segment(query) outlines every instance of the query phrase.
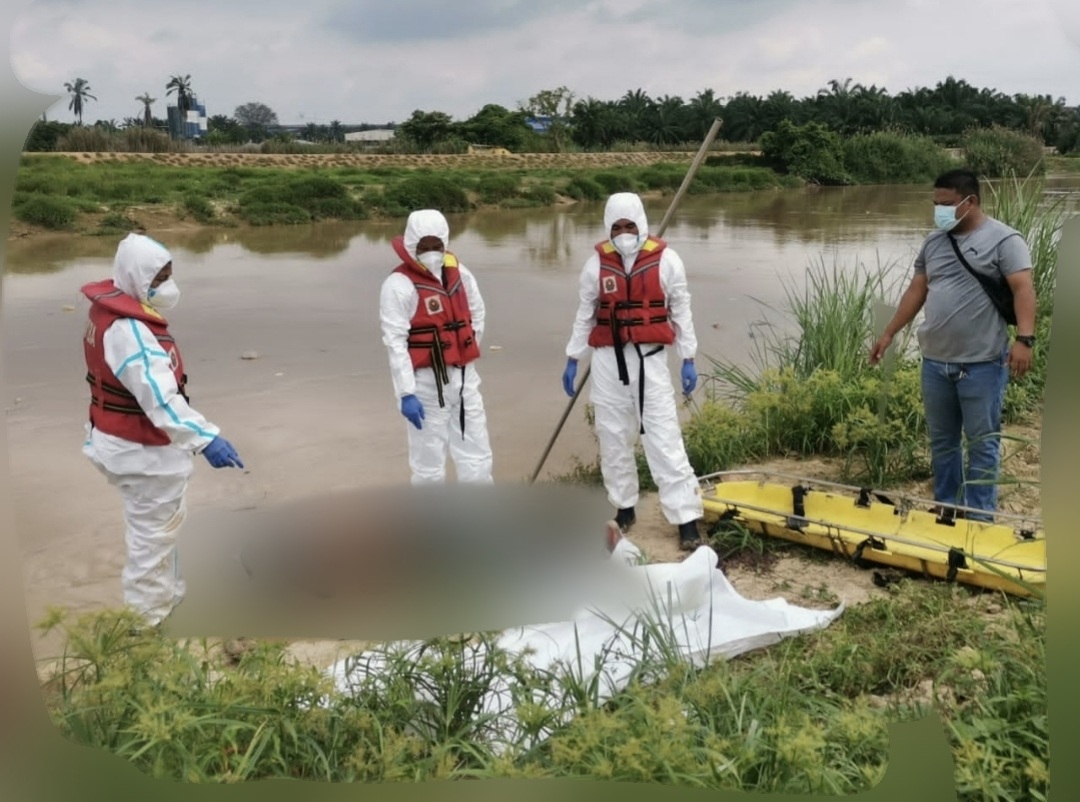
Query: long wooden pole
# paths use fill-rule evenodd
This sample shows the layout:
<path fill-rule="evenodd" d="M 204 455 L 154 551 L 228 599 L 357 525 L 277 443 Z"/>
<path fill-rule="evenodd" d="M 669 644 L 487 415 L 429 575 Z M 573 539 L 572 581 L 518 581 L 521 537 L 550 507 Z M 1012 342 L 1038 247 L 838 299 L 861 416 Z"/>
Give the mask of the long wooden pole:
<path fill-rule="evenodd" d="M 670 223 L 675 211 L 687 192 L 692 181 L 722 125 L 722 118 L 715 118 L 711 127 L 689 168 L 680 187 L 671 202 L 655 233 L 656 237 L 661 237 Z M 591 363 L 584 373 L 560 420 L 530 478 L 529 483 L 534 484 L 579 396 L 588 380 L 591 373 Z"/>

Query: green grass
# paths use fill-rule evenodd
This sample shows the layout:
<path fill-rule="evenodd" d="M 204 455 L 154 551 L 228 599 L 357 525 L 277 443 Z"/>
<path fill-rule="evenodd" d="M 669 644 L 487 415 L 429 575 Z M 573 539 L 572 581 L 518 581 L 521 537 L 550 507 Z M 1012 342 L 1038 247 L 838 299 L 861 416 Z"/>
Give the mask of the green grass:
<path fill-rule="evenodd" d="M 888 759 L 887 721 L 918 718 L 929 704 L 936 704 L 948 727 L 961 800 L 1020 800 L 1045 794 L 1048 763 L 1045 674 L 1045 620 L 1041 604 L 1000 602 L 997 616 L 961 587 L 904 580 L 880 598 L 848 609 L 830 628 L 696 671 L 674 653 L 671 630 L 656 620 L 644 624 L 653 645 L 628 688 L 607 701 L 575 667 L 543 675 L 493 648 L 493 636 L 428 641 L 422 655 L 387 647 L 388 671 L 350 696 L 339 696 L 315 670 L 288 659 L 282 644 L 261 643 L 234 666 L 205 643 L 183 644 L 154 635 L 126 636 L 130 618 L 109 611 L 51 625 L 63 627 L 68 649 L 56 677 L 45 686 L 50 714 L 67 738 L 120 755 L 154 777 L 220 783 L 284 777 L 333 781 L 413 782 L 430 779 L 579 777 L 755 792 L 849 794 L 867 790 L 882 778 Z M 479 715 L 479 701 L 498 678 L 514 678 L 515 698 L 510 704 L 520 724 L 502 755 L 491 747 L 494 720 Z M 435 702 L 417 701 L 421 691 Z"/>
<path fill-rule="evenodd" d="M 182 167 L 152 162 L 115 162 L 77 163 L 65 157 L 23 155 L 17 176 L 16 207 L 31 197 L 47 195 L 75 210 L 75 216 L 55 210 L 52 215 L 64 229 L 78 229 L 84 212 L 121 212 L 133 206 L 171 207 L 203 224 L 246 222 L 257 225 L 298 223 L 327 219 L 402 218 L 417 207 L 433 206 L 452 213 L 479 207 L 514 208 L 552 205 L 561 197 L 598 200 L 621 188 L 674 192 L 686 174 L 686 165 L 678 163 L 611 169 L 444 169 L 392 167 L 330 167 L 300 170 L 268 167 Z M 762 167 L 719 166 L 701 168 L 692 188 L 692 192 L 732 192 L 792 186 L 792 181 Z M 31 207 L 25 223 L 43 217 Z"/>
<path fill-rule="evenodd" d="M 23 154 L 17 175 L 16 196 L 24 198 L 35 193 L 82 201 L 73 220 L 65 217 L 61 228 L 86 231 L 82 215 L 87 212 L 120 212 L 132 206 L 170 207 L 200 223 L 274 225 L 329 219 L 401 218 L 420 206 L 435 206 L 451 213 L 479 207 L 512 208 L 550 206 L 561 198 L 594 201 L 620 191 L 675 193 L 686 175 L 687 165 L 681 161 L 621 167 L 509 169 L 495 166 L 437 169 L 425 167 L 327 167 L 306 169 L 230 166 L 175 166 L 152 160 L 135 162 L 113 161 L 102 158 L 86 165 L 62 156 Z M 863 182 L 925 181 L 939 164 L 940 149 L 918 138 L 882 133 L 841 142 L 850 162 L 848 169 Z M 689 188 L 691 194 L 757 191 L 804 186 L 803 178 L 774 170 L 764 158 L 745 154 L 726 156 L 727 144 L 704 161 Z M 98 153 L 191 151 L 192 147 L 175 146 L 159 133 L 134 128 L 116 136 L 94 128 L 70 130 L 64 147 Z M 323 197 L 334 199 L 314 201 L 309 190 L 318 183 Z M 347 152 L 351 149 L 327 147 L 309 152 Z M 274 143 L 260 149 L 271 153 L 282 143 Z"/>

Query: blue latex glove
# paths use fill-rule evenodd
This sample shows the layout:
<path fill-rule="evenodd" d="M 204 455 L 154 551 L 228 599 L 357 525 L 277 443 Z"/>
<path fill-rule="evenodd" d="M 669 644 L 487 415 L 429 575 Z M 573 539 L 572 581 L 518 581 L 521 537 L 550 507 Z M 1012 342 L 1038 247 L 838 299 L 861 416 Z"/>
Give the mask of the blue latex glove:
<path fill-rule="evenodd" d="M 573 397 L 575 389 L 574 385 L 577 371 L 577 360 L 569 358 L 562 378 L 564 390 L 568 396 Z"/>
<path fill-rule="evenodd" d="M 684 360 L 681 373 L 683 391 L 685 395 L 690 395 L 693 391 L 697 384 L 698 378 L 695 367 L 693 362 L 689 360 Z"/>
<path fill-rule="evenodd" d="M 418 398 L 414 395 L 410 394 L 403 397 L 401 403 L 401 413 L 418 429 L 422 428 L 421 422 L 425 416 L 424 410 L 422 405 Z"/>
<path fill-rule="evenodd" d="M 221 436 L 216 436 L 203 451 L 203 455 L 212 466 L 217 469 L 228 467 L 245 468 L 232 444 Z"/>

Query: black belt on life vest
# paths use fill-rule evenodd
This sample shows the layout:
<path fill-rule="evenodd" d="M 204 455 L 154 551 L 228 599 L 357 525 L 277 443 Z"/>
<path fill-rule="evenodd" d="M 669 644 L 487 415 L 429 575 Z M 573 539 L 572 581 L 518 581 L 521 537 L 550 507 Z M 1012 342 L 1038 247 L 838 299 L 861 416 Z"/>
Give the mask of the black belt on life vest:
<path fill-rule="evenodd" d="M 647 305 L 640 301 L 616 301 L 613 305 L 612 313 L 608 319 L 599 318 L 598 323 L 608 323 L 611 329 L 620 381 L 625 385 L 629 385 L 630 380 L 624 352 L 624 343 L 622 337 L 622 328 L 649 323 L 667 322 L 668 318 L 667 314 L 651 317 L 648 321 L 640 320 L 625 321 L 620 319 L 617 312 L 623 309 L 643 308 Z M 630 340 L 628 336 L 627 341 L 632 343 L 639 357 L 639 415 L 640 419 L 639 434 L 645 434 L 644 424 L 645 376 L 644 359 L 661 352 L 665 346 L 659 345 L 643 355 L 639 342 Z M 648 308 L 664 308 L 664 301 L 653 301 L 648 304 Z M 601 308 L 608 306 L 602 303 Z"/>
<path fill-rule="evenodd" d="M 91 402 L 102 409 L 125 414 L 146 414 L 132 394 L 124 387 L 112 384 L 96 378 L 92 373 L 88 372 L 85 378 L 89 384 L 100 392 L 104 390 L 113 395 L 130 400 L 129 404 L 122 404 L 107 402 L 102 398 L 91 392 Z M 190 399 L 186 393 L 187 375 L 184 373 L 178 386 L 178 393 L 184 398 L 185 402 L 190 403 Z"/>
<path fill-rule="evenodd" d="M 428 349 L 431 354 L 433 371 L 435 376 L 437 395 L 440 408 L 446 407 L 443 389 L 450 380 L 443 350 L 447 344 L 442 341 L 439 335 L 439 327 L 435 326 L 409 328 L 409 335 L 431 334 L 431 342 L 416 343 L 411 340 L 407 343 L 409 348 Z M 465 435 L 465 419 L 464 396 L 465 365 L 460 366 L 462 380 L 459 395 L 460 402 L 459 421 L 462 439 Z M 453 331 L 464 326 L 463 322 L 454 322 L 445 325 L 445 330 Z M 465 343 L 466 346 L 470 344 L 471 339 Z"/>

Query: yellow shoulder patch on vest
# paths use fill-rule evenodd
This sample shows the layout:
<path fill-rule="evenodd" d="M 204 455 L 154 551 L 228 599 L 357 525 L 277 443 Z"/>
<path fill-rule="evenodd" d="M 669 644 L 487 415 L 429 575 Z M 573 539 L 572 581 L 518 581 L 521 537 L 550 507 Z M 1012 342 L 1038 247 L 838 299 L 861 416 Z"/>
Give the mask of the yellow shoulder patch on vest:
<path fill-rule="evenodd" d="M 641 251 L 652 251 L 659 247 L 659 243 L 657 240 L 650 236 L 643 245 Z"/>
<path fill-rule="evenodd" d="M 448 267 L 455 268 L 459 267 L 459 263 L 454 253 L 446 252 L 444 256 L 444 265 Z"/>
<path fill-rule="evenodd" d="M 145 302 L 141 302 L 142 309 L 150 315 L 163 320 L 163 316 L 154 308 Z"/>
<path fill-rule="evenodd" d="M 602 244 L 602 249 L 605 254 L 612 254 L 615 250 L 615 246 L 609 241 L 607 241 Z"/>

